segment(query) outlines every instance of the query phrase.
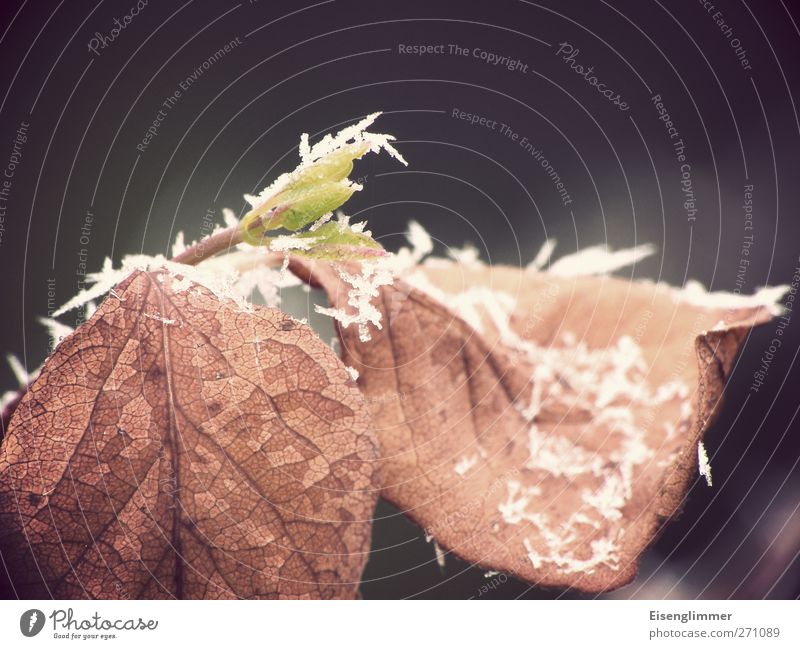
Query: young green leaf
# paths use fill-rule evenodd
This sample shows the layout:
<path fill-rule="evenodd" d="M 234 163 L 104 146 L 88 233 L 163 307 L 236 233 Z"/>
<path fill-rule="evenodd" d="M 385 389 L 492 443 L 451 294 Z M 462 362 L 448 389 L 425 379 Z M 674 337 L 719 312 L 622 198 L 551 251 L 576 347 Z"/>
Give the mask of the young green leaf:
<path fill-rule="evenodd" d="M 295 250 L 297 255 L 313 259 L 336 261 L 350 261 L 361 260 L 376 257 L 384 257 L 389 254 L 372 238 L 370 233 L 354 229 L 351 225 L 338 222 L 328 222 L 313 230 L 297 234 L 296 239 L 314 242 L 309 248 Z"/>
<path fill-rule="evenodd" d="M 364 130 L 380 113 L 376 113 L 355 124 L 344 129 L 335 136 L 328 135 L 313 147 L 308 147 L 308 136 L 304 133 L 300 146 L 301 164 L 292 172 L 281 176 L 257 197 L 245 196 L 253 208 L 241 219 L 240 226 L 242 239 L 252 245 L 264 245 L 270 242 L 267 232 L 280 229 L 296 232 L 312 224 L 342 206 L 362 186 L 348 179 L 354 161 L 370 151 L 385 150 L 405 164 L 404 160 L 388 142 L 394 138 L 390 135 L 369 133 Z M 327 241 L 315 254 L 320 258 L 352 258 L 358 256 L 362 249 L 376 247 L 364 244 L 364 236 L 356 243 Z M 334 249 L 338 244 L 344 247 L 339 254 Z"/>

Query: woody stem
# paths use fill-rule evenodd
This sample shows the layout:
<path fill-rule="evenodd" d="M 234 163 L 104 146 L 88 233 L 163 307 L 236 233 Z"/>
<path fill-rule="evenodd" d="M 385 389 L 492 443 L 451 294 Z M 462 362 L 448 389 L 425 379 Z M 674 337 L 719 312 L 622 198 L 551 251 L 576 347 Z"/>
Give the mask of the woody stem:
<path fill-rule="evenodd" d="M 191 265 L 195 265 L 220 253 L 228 250 L 234 247 L 243 241 L 241 229 L 238 224 L 236 224 L 204 238 L 194 244 L 179 254 L 173 257 L 172 261 Z"/>

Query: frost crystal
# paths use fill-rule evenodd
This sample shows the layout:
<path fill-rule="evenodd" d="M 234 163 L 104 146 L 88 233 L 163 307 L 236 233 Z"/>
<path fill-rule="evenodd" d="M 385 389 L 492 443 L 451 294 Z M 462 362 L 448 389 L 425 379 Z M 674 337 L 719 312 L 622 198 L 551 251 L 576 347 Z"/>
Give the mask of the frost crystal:
<path fill-rule="evenodd" d="M 433 251 L 433 242 L 427 231 L 418 223 L 414 221 L 409 221 L 406 237 L 411 247 L 403 247 L 394 254 L 389 262 L 392 270 L 395 274 L 400 274 L 413 269 L 418 264 Z"/>
<path fill-rule="evenodd" d="M 500 503 L 499 510 L 505 522 L 511 524 L 515 524 L 525 520 L 535 522 L 540 514 L 530 514 L 526 511 L 531 500 L 541 494 L 541 489 L 537 486 L 526 487 L 516 480 L 511 480 L 507 482 L 508 496 L 506 503 Z"/>
<path fill-rule="evenodd" d="M 433 242 L 428 232 L 417 222 L 411 221 L 408 227 L 407 236 L 408 240 L 412 247 L 411 258 L 417 263 L 433 250 Z"/>
<path fill-rule="evenodd" d="M 446 554 L 436 541 L 432 535 L 426 533 L 425 538 L 425 542 L 434 544 L 433 545 L 437 563 L 441 569 L 445 568 Z"/>
<path fill-rule="evenodd" d="M 232 227 L 238 224 L 239 220 L 235 215 L 235 213 L 229 208 L 223 208 L 222 211 L 225 227 Z"/>
<path fill-rule="evenodd" d="M 478 454 L 474 454 L 469 456 L 465 456 L 461 458 L 454 468 L 455 473 L 460 476 L 463 476 L 472 468 L 478 463 L 479 458 Z"/>
<path fill-rule="evenodd" d="M 247 246 L 246 248 L 223 256 L 204 261 L 199 266 L 204 272 L 212 272 L 229 273 L 234 270 L 238 273 L 232 285 L 232 289 L 241 299 L 248 299 L 255 289 L 260 293 L 266 306 L 273 307 L 278 306 L 281 301 L 280 289 L 301 285 L 306 286 L 301 280 L 291 273 L 268 267 L 268 258 L 272 253 L 265 248 Z"/>
<path fill-rule="evenodd" d="M 185 241 L 184 235 L 183 231 L 178 231 L 175 237 L 171 250 L 171 256 L 175 257 L 184 252 L 187 248 Z"/>
<path fill-rule="evenodd" d="M 565 525 L 551 529 L 548 525 L 549 521 L 545 515 L 537 514 L 532 522 L 537 526 L 548 550 L 547 555 L 537 552 L 528 538 L 523 538 L 523 546 L 534 569 L 540 569 L 544 563 L 552 563 L 566 572 L 592 574 L 600 564 L 604 564 L 613 570 L 619 570 L 619 558 L 616 539 L 601 538 L 593 540 L 589 545 L 591 556 L 586 559 L 581 559 L 575 556 L 572 552 L 563 550 L 565 546 L 579 538 L 576 524 L 581 523 L 578 516 L 573 515 Z"/>
<path fill-rule="evenodd" d="M 294 171 L 282 174 L 270 185 L 255 196 L 247 194 L 243 196 L 253 209 L 259 208 L 271 198 L 285 188 L 298 177 L 299 173 L 313 165 L 323 157 L 347 146 L 355 146 L 362 144 L 366 146 L 366 150 L 377 153 L 382 149 L 406 166 L 407 164 L 403 157 L 390 143 L 395 138 L 389 134 L 368 133 L 365 129 L 373 123 L 381 113 L 377 111 L 356 123 L 341 130 L 335 135 L 328 134 L 313 146 L 309 146 L 309 136 L 305 132 L 301 137 L 299 148 L 301 163 Z"/>
<path fill-rule="evenodd" d="M 144 317 L 157 321 L 165 325 L 170 326 L 174 326 L 179 324 L 177 320 L 173 319 L 166 318 L 159 314 L 143 313 Z"/>
<path fill-rule="evenodd" d="M 601 245 L 588 247 L 573 254 L 562 257 L 550 265 L 548 272 L 561 277 L 570 277 L 606 274 L 634 264 L 640 260 L 649 256 L 655 252 L 655 247 L 649 244 L 612 252 L 606 245 Z"/>
<path fill-rule="evenodd" d="M 333 215 L 332 212 L 327 212 L 329 213 L 324 214 L 316 221 L 309 227 L 309 231 L 315 231 L 321 227 L 321 226 L 330 221 Z"/>
<path fill-rule="evenodd" d="M 363 262 L 361 268 L 361 275 L 354 275 L 343 271 L 339 271 L 341 279 L 352 287 L 348 292 L 348 304 L 352 310 L 323 307 L 315 304 L 315 310 L 319 313 L 330 316 L 340 322 L 343 327 L 348 327 L 354 323 L 358 326 L 359 337 L 362 342 L 366 342 L 372 339 L 367 325 L 371 324 L 382 330 L 381 313 L 372 303 L 372 299 L 378 296 L 380 286 L 391 284 L 393 280 L 393 276 L 389 269 L 379 264 Z"/>
<path fill-rule="evenodd" d="M 367 143 L 370 147 L 369 151 L 378 152 L 381 148 L 405 165 L 408 165 L 401 155 L 389 142 L 395 139 L 392 135 L 371 133 L 365 131 L 382 113 L 376 112 L 367 116 L 360 121 L 341 130 L 335 135 L 328 134 L 313 146 L 309 147 L 308 140 L 308 134 L 304 133 L 301 137 L 299 152 L 303 165 L 309 166 L 322 157 L 349 144 Z"/>
<path fill-rule="evenodd" d="M 446 554 L 444 551 L 434 539 L 433 542 L 437 563 L 441 569 L 444 569 L 446 564 Z"/>
<path fill-rule="evenodd" d="M 449 248 L 447 252 L 449 257 L 458 263 L 466 267 L 475 267 L 480 266 L 480 254 L 477 248 L 473 245 L 468 243 L 462 248 L 457 248 L 453 247 Z"/>
<path fill-rule="evenodd" d="M 545 266 L 549 261 L 555 248 L 557 243 L 555 239 L 547 239 L 540 249 L 535 257 L 526 268 L 528 270 L 539 270 Z"/>
<path fill-rule="evenodd" d="M 712 481 L 711 468 L 706 450 L 701 440 L 698 444 L 698 456 L 699 472 L 701 476 L 705 478 L 708 486 L 712 487 Z"/>
<path fill-rule="evenodd" d="M 26 370 L 18 358 L 13 353 L 7 353 L 5 358 L 15 377 L 19 386 L 23 388 L 27 387 L 30 379 L 29 373 Z"/>
<path fill-rule="evenodd" d="M 616 540 L 603 536 L 592 543 L 592 559 L 578 559 L 563 549 L 591 529 L 598 530 L 622 518 L 623 509 L 633 495 L 634 469 L 652 459 L 654 452 L 646 443 L 647 422 L 636 420 L 634 413 L 685 397 L 689 388 L 677 379 L 653 390 L 645 379 L 647 370 L 641 348 L 631 337 L 623 336 L 607 349 L 591 349 L 568 332 L 562 334 L 562 344 L 541 347 L 507 334 L 505 326 L 498 326 L 503 342 L 523 353 L 534 370 L 531 395 L 528 403 L 517 407 L 530 423 L 527 469 L 544 473 L 543 479 L 589 477 L 593 486 L 582 490 L 578 507 L 565 525 L 557 528 L 551 526 L 547 516 L 528 506 L 532 496 L 520 483 L 509 483 L 509 501 L 499 507 L 506 523 L 533 522 L 550 553 L 528 553 L 534 565 L 551 562 L 571 572 L 592 571 L 600 562 L 616 569 Z M 536 421 L 541 412 L 566 410 L 581 412 L 608 431 L 609 451 L 588 448 L 570 439 L 541 432 Z"/>
<path fill-rule="evenodd" d="M 50 338 L 57 343 L 64 339 L 73 332 L 73 328 L 61 323 L 52 318 L 39 317 L 38 321 L 47 328 Z M 88 314 L 87 318 L 91 316 Z"/>
<path fill-rule="evenodd" d="M 288 235 L 281 235 L 275 237 L 270 240 L 269 249 L 275 252 L 283 252 L 287 253 L 292 250 L 307 250 L 313 246 L 317 240 L 316 238 L 299 238 Z"/>
<path fill-rule="evenodd" d="M 9 405 L 17 400 L 19 396 L 19 392 L 15 390 L 9 390 L 4 392 L 0 396 L 0 412 L 4 412 Z"/>
<path fill-rule="evenodd" d="M 235 291 L 235 284 L 239 276 L 236 270 L 213 265 L 206 267 L 202 264 L 194 267 L 169 261 L 161 255 L 154 256 L 144 255 L 131 255 L 124 257 L 120 269 L 114 269 L 110 258 L 106 258 L 101 271 L 87 274 L 86 281 L 94 285 L 81 291 L 74 297 L 53 313 L 56 317 L 77 307 L 84 305 L 105 295 L 116 285 L 135 271 L 148 271 L 165 270 L 173 277 L 172 290 L 179 292 L 186 290 L 194 283 L 204 286 L 220 299 L 227 298 L 234 300 L 243 310 L 248 310 L 250 305 Z"/>
<path fill-rule="evenodd" d="M 720 291 L 709 292 L 701 283 L 695 280 L 688 280 L 682 290 L 676 290 L 673 295 L 675 300 L 708 308 L 727 308 L 731 309 L 763 306 L 769 308 L 773 316 L 782 314 L 782 309 L 777 303 L 790 288 L 788 285 L 783 285 L 759 288 L 754 294 L 750 295 Z"/>

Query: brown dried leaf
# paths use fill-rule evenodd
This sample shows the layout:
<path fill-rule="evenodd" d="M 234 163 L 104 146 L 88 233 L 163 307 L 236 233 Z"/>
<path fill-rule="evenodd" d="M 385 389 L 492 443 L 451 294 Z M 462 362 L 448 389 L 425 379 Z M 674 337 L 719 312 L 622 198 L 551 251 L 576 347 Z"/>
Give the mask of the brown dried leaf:
<path fill-rule="evenodd" d="M 772 317 L 767 306 L 700 308 L 684 294 L 663 285 L 600 277 L 562 277 L 509 267 L 465 266 L 438 260 L 416 268 L 409 280 L 426 287 L 425 293 L 402 281 L 383 287 L 374 303 L 381 311 L 383 330 L 371 329 L 371 341 L 361 342 L 354 327 L 339 329 L 345 362 L 359 370 L 359 384 L 370 403 L 381 452 L 380 478 L 384 495 L 420 524 L 439 545 L 478 565 L 511 573 L 538 585 L 601 591 L 622 586 L 634 577 L 640 554 L 679 507 L 688 484 L 696 474 L 699 442 L 712 417 L 742 339 L 751 327 Z M 303 271 L 327 290 L 334 307 L 347 308 L 348 287 L 331 265 L 308 264 Z"/>
<path fill-rule="evenodd" d="M 312 330 L 275 309 L 256 307 L 249 313 L 199 286 L 163 273 L 135 273 L 122 283 L 86 324 L 60 344 L 14 414 L 9 433 L 0 450 L 0 551 L 18 595 L 29 597 L 156 598 L 354 597 L 368 553 L 372 512 L 377 496 L 373 481 L 375 447 L 366 404 L 340 362 Z"/>

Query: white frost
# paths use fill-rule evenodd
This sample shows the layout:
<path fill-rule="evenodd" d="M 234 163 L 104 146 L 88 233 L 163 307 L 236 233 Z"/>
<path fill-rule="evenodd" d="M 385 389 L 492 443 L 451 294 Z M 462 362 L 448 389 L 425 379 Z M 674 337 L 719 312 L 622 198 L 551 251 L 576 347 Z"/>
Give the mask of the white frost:
<path fill-rule="evenodd" d="M 232 227 L 238 224 L 239 220 L 236 216 L 234 212 L 229 208 L 223 208 L 222 211 L 225 227 Z"/>
<path fill-rule="evenodd" d="M 466 473 L 478 463 L 479 457 L 477 453 L 472 455 L 463 457 L 455 464 L 454 470 L 456 474 L 463 477 Z"/>
<path fill-rule="evenodd" d="M 481 265 L 479 250 L 474 245 L 467 243 L 464 247 L 460 248 L 452 247 L 448 248 L 447 252 L 449 257 L 459 264 L 469 268 L 475 268 Z"/>
<path fill-rule="evenodd" d="M 157 321 L 165 325 L 172 326 L 178 325 L 178 321 L 174 319 L 170 319 L 157 314 L 143 313 L 144 317 Z"/>
<path fill-rule="evenodd" d="M 745 295 L 722 291 L 709 292 L 701 282 L 689 279 L 681 290 L 673 290 L 673 298 L 677 301 L 711 309 L 712 308 L 731 309 L 744 308 L 767 307 L 774 316 L 782 313 L 782 309 L 777 303 L 790 288 L 787 284 L 771 287 L 761 287 L 753 295 Z"/>
<path fill-rule="evenodd" d="M 332 212 L 327 212 L 317 219 L 309 228 L 310 231 L 315 231 L 323 225 L 329 221 L 330 221 L 333 215 Z"/>
<path fill-rule="evenodd" d="M 9 390 L 4 392 L 0 397 L 0 412 L 2 412 L 13 402 L 19 397 L 19 391 Z"/>
<path fill-rule="evenodd" d="M 709 487 L 712 487 L 712 481 L 711 468 L 706 450 L 702 441 L 698 442 L 698 462 L 699 474 L 704 477 Z"/>
<path fill-rule="evenodd" d="M 438 564 L 441 568 L 445 568 L 445 560 L 446 554 L 436 541 L 433 536 L 429 534 L 425 534 L 425 541 L 428 543 L 432 543 L 434 548 L 436 559 Z"/>
<path fill-rule="evenodd" d="M 171 252 L 171 256 L 175 257 L 184 252 L 187 248 L 185 241 L 184 234 L 182 230 L 177 232 L 175 239 L 172 245 Z"/>
<path fill-rule="evenodd" d="M 317 238 L 300 238 L 289 235 L 279 235 L 270 240 L 269 248 L 274 252 L 288 252 L 292 250 L 308 250 L 317 242 Z"/>
<path fill-rule="evenodd" d="M 229 273 L 236 270 L 237 274 L 232 284 L 232 289 L 241 299 L 248 299 L 255 289 L 260 293 L 266 306 L 275 307 L 281 303 L 280 289 L 301 285 L 306 286 L 302 281 L 293 274 L 285 269 L 276 269 L 268 267 L 267 257 L 271 254 L 266 248 L 247 246 L 247 248 L 220 257 L 212 258 L 202 262 L 199 266 L 204 272 L 214 272 Z"/>
<path fill-rule="evenodd" d="M 428 233 L 420 224 L 415 221 L 410 221 L 407 228 L 406 237 L 411 247 L 402 247 L 387 260 L 386 264 L 391 267 L 392 272 L 398 275 L 410 271 L 428 255 L 433 251 L 433 243 L 432 239 Z"/>
<path fill-rule="evenodd" d="M 124 257 L 120 269 L 114 269 L 110 258 L 106 258 L 101 271 L 87 274 L 86 281 L 94 285 L 83 290 L 53 313 L 54 318 L 99 298 L 107 293 L 116 285 L 135 271 L 150 271 L 165 270 L 172 278 L 172 289 L 177 293 L 187 290 L 194 284 L 198 284 L 210 290 L 216 297 L 232 299 L 242 310 L 250 310 L 250 304 L 235 291 L 234 287 L 239 275 L 235 269 L 227 269 L 223 266 L 216 265 L 206 266 L 202 264 L 196 267 L 169 261 L 161 255 L 154 256 L 144 255 L 131 255 Z"/>
<path fill-rule="evenodd" d="M 412 258 L 417 262 L 423 258 L 433 250 L 433 242 L 428 232 L 416 221 L 410 221 L 408 227 L 407 236 L 408 240 L 412 247 Z"/>
<path fill-rule="evenodd" d="M 499 510 L 505 522 L 511 524 L 516 524 L 524 520 L 531 522 L 535 522 L 538 514 L 532 514 L 527 512 L 528 505 L 532 499 L 541 494 L 541 489 L 537 486 L 526 487 L 516 480 L 511 480 L 507 482 L 508 496 L 506 502 L 499 505 Z"/>
<path fill-rule="evenodd" d="M 407 165 L 401 154 L 389 143 L 395 139 L 392 135 L 368 132 L 364 130 L 373 123 L 381 113 L 377 112 L 366 117 L 360 121 L 341 130 L 336 135 L 328 134 L 313 146 L 309 146 L 309 137 L 307 133 L 302 134 L 299 146 L 300 164 L 294 171 L 280 175 L 273 183 L 264 189 L 257 196 L 246 194 L 244 197 L 254 210 L 262 205 L 294 180 L 299 172 L 311 166 L 321 158 L 343 147 L 350 145 L 364 143 L 368 145 L 368 150 L 377 153 L 382 149 L 403 164 Z"/>
<path fill-rule="evenodd" d="M 604 564 L 613 570 L 619 570 L 619 556 L 617 552 L 617 544 L 615 540 L 604 537 L 593 540 L 589 545 L 591 556 L 586 559 L 580 559 L 571 552 L 562 550 L 564 546 L 577 538 L 576 533 L 572 526 L 568 526 L 554 533 L 541 529 L 543 539 L 548 551 L 545 555 L 536 551 L 528 538 L 523 538 L 523 546 L 532 565 L 536 569 L 540 569 L 545 562 L 554 564 L 566 572 L 592 574 L 600 564 Z"/>
<path fill-rule="evenodd" d="M 379 263 L 369 263 L 363 262 L 361 268 L 361 275 L 355 275 L 339 270 L 340 277 L 351 287 L 348 293 L 348 303 L 350 309 L 332 308 L 315 305 L 315 310 L 319 313 L 330 316 L 340 322 L 343 327 L 348 327 L 353 324 L 357 324 L 360 340 L 365 343 L 372 338 L 367 325 L 371 324 L 382 330 L 381 313 L 372 303 L 372 299 L 378 295 L 380 286 L 391 284 L 393 280 L 393 276 L 390 270 Z"/>
<path fill-rule="evenodd" d="M 541 247 L 534 259 L 530 262 L 526 268 L 526 270 L 541 270 L 549 261 L 556 246 L 557 240 L 550 238 L 552 239 L 547 239 Z"/>
<path fill-rule="evenodd" d="M 58 343 L 72 333 L 75 329 L 52 318 L 40 317 L 39 316 L 38 321 L 47 328 L 50 338 Z M 87 315 L 87 319 L 91 316 Z"/>
<path fill-rule="evenodd" d="M 573 478 L 588 473 L 598 476 L 602 474 L 604 459 L 601 455 L 588 451 L 564 437 L 559 435 L 547 435 L 541 433 L 536 425 L 532 424 L 529 430 L 529 458 L 525 466 L 529 469 L 544 471 L 555 477 L 563 476 L 569 478 Z"/>
<path fill-rule="evenodd" d="M 655 245 L 645 244 L 632 248 L 614 251 L 605 245 L 590 246 L 574 253 L 560 258 L 550 265 L 548 272 L 554 275 L 564 277 L 576 277 L 610 273 L 619 269 L 636 263 L 640 260 L 649 256 L 655 252 Z"/>
<path fill-rule="evenodd" d="M 434 539 L 433 541 L 434 549 L 436 557 L 437 563 L 441 569 L 444 569 L 446 564 L 446 553 L 439 545 Z"/>
<path fill-rule="evenodd" d="M 308 166 L 324 156 L 351 143 L 365 142 L 370 145 L 370 151 L 378 152 L 381 148 L 405 165 L 408 164 L 389 142 L 395 139 L 392 135 L 371 133 L 365 130 L 380 116 L 382 112 L 376 112 L 367 116 L 358 122 L 341 130 L 335 135 L 328 134 L 312 147 L 308 145 L 308 134 L 304 133 L 301 137 L 299 152 L 303 166 Z"/>
<path fill-rule="evenodd" d="M 19 386 L 23 388 L 27 386 L 30 380 L 30 375 L 17 357 L 17 356 L 11 353 L 7 353 L 6 358 L 7 362 L 15 377 Z"/>

